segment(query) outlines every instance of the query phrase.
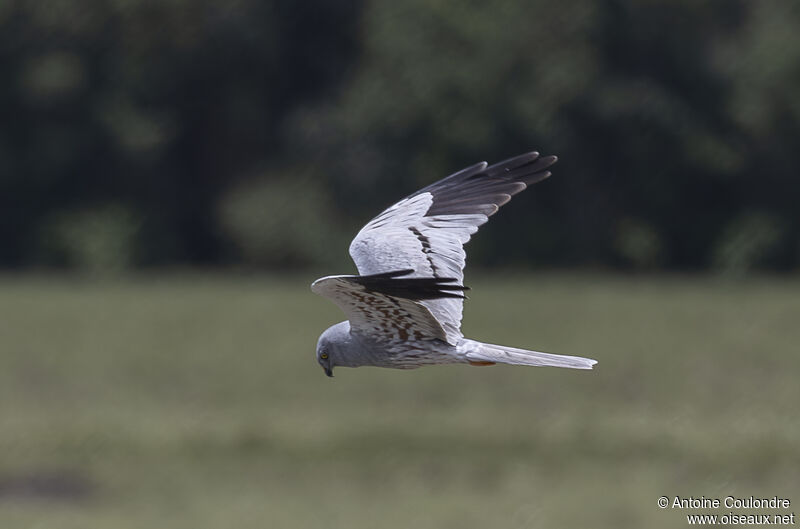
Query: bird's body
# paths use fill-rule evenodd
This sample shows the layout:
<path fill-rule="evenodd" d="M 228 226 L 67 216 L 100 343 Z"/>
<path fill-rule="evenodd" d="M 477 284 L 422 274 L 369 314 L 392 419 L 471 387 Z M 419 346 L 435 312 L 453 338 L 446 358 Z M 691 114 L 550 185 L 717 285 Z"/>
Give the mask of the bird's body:
<path fill-rule="evenodd" d="M 372 337 L 351 331 L 349 321 L 344 321 L 329 328 L 323 336 L 326 343 L 332 352 L 331 357 L 336 366 L 349 367 L 369 366 L 405 369 L 410 369 L 428 365 L 456 363 L 466 363 L 466 359 L 460 360 L 456 347 L 437 339 L 424 341 L 399 339 L 390 341 L 377 340 Z"/>
<path fill-rule="evenodd" d="M 437 364 L 468 364 L 480 366 L 498 363 L 590 369 L 596 361 L 586 358 L 545 353 L 483 343 L 465 338 L 460 331 L 464 296 L 463 271 L 466 256 L 463 246 L 484 222 L 515 194 L 550 175 L 547 168 L 556 161 L 555 157 L 539 157 L 538 153 L 528 153 L 491 166 L 483 162 L 458 172 L 411 195 L 385 210 L 366 225 L 351 243 L 350 252 L 361 275 L 323 277 L 312 284 L 313 291 L 334 301 L 348 315 L 348 320 L 332 326 L 321 335 L 317 347 L 318 361 L 330 377 L 334 366 L 354 367 L 369 366 L 408 369 Z"/>
<path fill-rule="evenodd" d="M 467 364 L 475 366 L 486 366 L 498 363 L 568 367 L 580 369 L 590 368 L 595 362 L 586 358 L 537 352 L 498 346 L 464 338 L 454 345 L 437 339 L 424 341 L 412 340 L 382 341 L 351 331 L 349 321 L 343 321 L 327 329 L 320 339 L 334 364 L 343 367 L 353 367 L 368 366 L 401 369 L 412 369 L 429 365 L 454 364 Z M 514 363 L 514 353 L 521 355 Z M 498 356 L 488 358 L 487 352 Z M 538 364 L 532 363 L 538 360 Z"/>

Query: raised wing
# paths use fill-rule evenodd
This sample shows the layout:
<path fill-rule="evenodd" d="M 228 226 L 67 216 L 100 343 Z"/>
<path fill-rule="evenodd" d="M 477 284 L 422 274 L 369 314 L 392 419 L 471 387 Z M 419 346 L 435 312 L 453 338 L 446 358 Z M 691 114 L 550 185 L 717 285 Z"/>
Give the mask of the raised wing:
<path fill-rule="evenodd" d="M 311 285 L 312 291 L 330 299 L 346 313 L 353 332 L 365 335 L 377 340 L 389 342 L 416 340 L 447 340 L 446 334 L 440 323 L 420 301 L 445 298 L 461 299 L 467 287 L 456 284 L 456 278 L 399 278 L 415 271 L 409 269 L 378 274 L 361 276 L 331 276 L 319 279 Z"/>
<path fill-rule="evenodd" d="M 551 174 L 547 169 L 558 159 L 554 156 L 540 157 L 537 152 L 530 152 L 490 166 L 483 162 L 464 169 L 422 189 L 388 208 L 364 226 L 352 242 L 349 250 L 360 274 L 377 274 L 399 269 L 412 269 L 416 277 L 455 278 L 459 285 L 463 284 L 463 272 L 466 256 L 463 246 L 483 223 L 513 196 L 532 184 L 547 178 Z M 431 299 L 422 301 L 442 327 L 449 343 L 455 343 L 463 336 L 460 330 L 463 306 L 463 299 Z"/>

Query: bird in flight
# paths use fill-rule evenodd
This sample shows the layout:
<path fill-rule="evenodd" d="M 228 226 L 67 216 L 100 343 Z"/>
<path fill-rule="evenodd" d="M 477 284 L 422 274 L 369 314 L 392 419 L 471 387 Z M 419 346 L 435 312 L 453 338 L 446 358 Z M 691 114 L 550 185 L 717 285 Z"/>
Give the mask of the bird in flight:
<path fill-rule="evenodd" d="M 461 331 L 461 325 L 464 296 L 463 273 L 466 257 L 464 246 L 481 225 L 514 195 L 551 175 L 548 169 L 558 158 L 530 152 L 490 166 L 485 161 L 468 167 L 422 189 L 391 206 L 365 225 L 350 244 L 349 251 L 360 275 L 339 275 L 320 278 L 311 285 L 312 292 L 330 299 L 344 311 L 348 320 L 331 326 L 320 335 L 316 349 L 317 360 L 328 376 L 333 376 L 334 367 L 370 366 L 405 369 L 438 364 L 466 364 L 484 366 L 502 364 L 590 369 L 597 361 L 588 358 L 553 354 L 485 343 L 465 338 Z"/>

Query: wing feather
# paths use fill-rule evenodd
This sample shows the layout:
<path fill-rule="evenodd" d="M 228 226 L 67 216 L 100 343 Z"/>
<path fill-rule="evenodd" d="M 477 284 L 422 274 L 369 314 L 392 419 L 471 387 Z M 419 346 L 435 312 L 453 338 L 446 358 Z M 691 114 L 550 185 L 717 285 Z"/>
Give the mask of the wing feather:
<path fill-rule="evenodd" d="M 468 167 L 422 189 L 389 207 L 362 228 L 350 245 L 350 253 L 360 274 L 378 274 L 400 269 L 411 269 L 416 277 L 454 278 L 459 285 L 463 284 L 463 270 L 467 256 L 463 247 L 482 224 L 513 196 L 527 187 L 550 176 L 548 169 L 557 159 L 553 156 L 540 157 L 538 153 L 530 152 L 489 166 L 485 161 Z M 460 329 L 464 300 L 447 298 L 420 301 L 440 324 L 449 342 L 455 344 L 462 336 Z"/>
<path fill-rule="evenodd" d="M 447 336 L 439 321 L 421 301 L 444 298 L 463 298 L 462 292 L 468 288 L 457 284 L 455 278 L 399 278 L 414 271 L 410 269 L 363 276 L 331 276 L 319 279 L 312 284 L 312 291 L 330 299 L 346 313 L 351 326 L 351 332 L 360 333 L 378 341 L 393 342 L 415 340 L 437 340 L 447 341 Z"/>

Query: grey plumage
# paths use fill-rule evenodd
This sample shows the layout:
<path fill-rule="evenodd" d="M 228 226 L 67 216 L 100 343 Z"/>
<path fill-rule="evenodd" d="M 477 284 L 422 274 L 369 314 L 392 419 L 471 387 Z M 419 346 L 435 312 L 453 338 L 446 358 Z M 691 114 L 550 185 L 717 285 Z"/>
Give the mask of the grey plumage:
<path fill-rule="evenodd" d="M 557 159 L 553 156 L 541 157 L 534 151 L 489 166 L 484 162 L 466 168 L 420 190 L 388 208 L 364 226 L 351 243 L 350 252 L 361 276 L 331 276 L 319 279 L 312 284 L 312 291 L 333 300 L 346 314 L 349 320 L 332 326 L 321 335 L 317 347 L 317 357 L 327 374 L 332 375 L 333 366 L 356 367 L 366 365 L 407 369 L 433 364 L 464 363 L 487 365 L 498 363 L 590 369 L 596 362 L 590 359 L 531 351 L 483 343 L 464 338 L 461 329 L 464 294 L 463 277 L 466 255 L 463 247 L 482 224 L 513 196 L 527 187 L 550 176 L 549 168 Z"/>

